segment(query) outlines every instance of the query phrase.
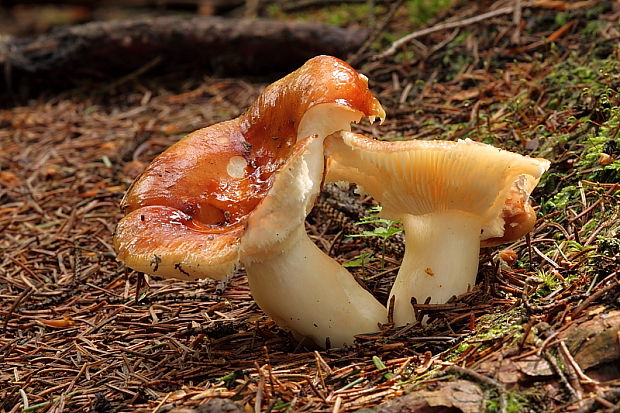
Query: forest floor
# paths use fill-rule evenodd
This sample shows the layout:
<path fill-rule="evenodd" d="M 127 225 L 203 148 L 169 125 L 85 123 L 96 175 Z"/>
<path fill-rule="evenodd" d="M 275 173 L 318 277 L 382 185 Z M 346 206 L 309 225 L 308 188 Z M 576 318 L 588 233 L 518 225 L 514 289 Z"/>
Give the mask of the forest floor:
<path fill-rule="evenodd" d="M 360 124 L 356 130 L 380 139 L 472 139 L 521 153 L 550 159 L 551 166 L 532 196 L 539 220 L 529 236 L 510 245 L 482 250 L 477 287 L 446 306 L 418 306 L 431 320 L 427 326 L 388 327 L 373 336 L 361 336 L 353 347 L 322 350 L 297 342 L 253 303 L 243 269 L 223 283 L 211 281 L 183 282 L 138 275 L 116 261 L 110 238 L 121 215 L 119 203 L 130 183 L 157 154 L 190 131 L 237 116 L 257 97 L 266 83 L 248 79 L 207 77 L 174 83 L 135 75 L 118 82 L 51 95 L 0 112 L 0 411 L 140 411 L 222 411 L 403 412 L 418 411 L 509 412 L 620 411 L 620 204 L 620 3 L 607 1 L 543 1 L 450 27 L 437 27 L 443 21 L 459 22 L 514 3 L 457 2 L 425 24 L 438 29 L 412 40 L 388 56 L 382 54 L 394 40 L 421 26 L 399 10 L 375 36 L 368 49 L 354 58 L 389 115 L 383 125 Z M 307 230 L 317 244 L 345 264 L 384 304 L 402 257 L 393 249 L 385 258 L 363 238 L 345 238 L 338 223 L 317 209 L 308 217 Z M 375 22 L 380 26 L 388 14 L 388 6 L 376 6 Z M 343 24 L 359 24 L 362 14 Z M 325 12 L 336 17 L 340 7 Z"/>

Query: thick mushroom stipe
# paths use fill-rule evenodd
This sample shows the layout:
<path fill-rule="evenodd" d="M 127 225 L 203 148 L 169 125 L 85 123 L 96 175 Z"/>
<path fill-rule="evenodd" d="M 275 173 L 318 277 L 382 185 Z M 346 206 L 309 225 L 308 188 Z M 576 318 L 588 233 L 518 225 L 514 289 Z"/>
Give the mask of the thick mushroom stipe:
<path fill-rule="evenodd" d="M 305 218 L 319 193 L 324 168 L 323 139 L 315 136 L 299 143 L 294 154 L 278 173 L 269 194 L 258 206 L 247 222 L 248 229 L 241 242 L 241 259 L 246 269 L 252 294 L 259 306 L 281 326 L 285 326 L 298 336 L 305 337 L 322 346 L 326 344 L 327 337 L 332 346 L 339 347 L 346 344 L 353 344 L 354 335 L 378 330 L 378 325 L 387 323 L 387 310 L 367 291 L 359 285 L 347 270 L 321 250 L 311 241 L 304 229 Z M 265 232 L 273 235 L 268 238 L 264 237 Z"/>
<path fill-rule="evenodd" d="M 391 294 L 396 296 L 394 311 L 394 321 L 398 326 L 411 320 L 403 319 L 403 314 L 408 314 L 412 309 L 410 297 L 416 297 L 417 303 L 424 303 L 427 297 L 431 297 L 433 303 L 446 303 L 457 291 L 464 292 L 473 287 L 473 281 L 463 274 L 477 274 L 481 223 L 479 218 L 467 213 L 450 211 L 416 216 L 407 214 L 402 218 L 405 230 L 406 248 L 414 253 L 405 254 L 401 267 L 406 269 L 401 276 L 396 278 Z M 405 276 L 412 273 L 413 277 Z"/>
<path fill-rule="evenodd" d="M 193 132 L 169 148 L 154 160 L 128 191 L 121 205 L 127 215 L 120 221 L 113 241 L 119 258 L 132 268 L 160 276 L 187 279 L 206 277 L 218 279 L 230 274 L 240 260 L 250 263 L 264 262 L 257 253 L 245 258 L 240 253 L 241 238 L 253 239 L 257 235 L 263 236 L 266 248 L 288 240 L 285 233 L 298 234 L 299 225 L 289 228 L 290 222 L 272 222 L 271 232 L 253 234 L 249 221 L 260 205 L 267 206 L 273 182 L 290 159 L 305 154 L 304 138 L 315 134 L 319 140 L 321 164 L 312 187 L 319 187 L 323 177 L 322 138 L 338 130 L 349 129 L 351 121 L 357 121 L 365 116 L 384 118 L 386 114 L 368 89 L 368 80 L 339 59 L 327 56 L 319 56 L 310 60 L 298 70 L 268 86 L 247 111 L 237 118 Z M 297 209 L 302 223 L 311 205 L 299 201 L 287 206 L 287 210 Z M 288 310 L 280 306 L 278 312 L 270 314 L 279 320 L 286 320 Z M 246 251 L 259 244 L 246 241 Z M 287 291 L 277 291 L 274 297 L 287 295 Z M 324 344 L 324 337 L 315 336 L 319 345 Z M 320 288 L 316 288 L 310 293 L 321 294 Z M 266 307 L 270 304 L 262 298 L 261 305 Z M 319 260 L 332 260 L 321 256 Z"/>
<path fill-rule="evenodd" d="M 412 296 L 420 303 L 430 297 L 432 303 L 442 303 L 454 295 L 459 295 L 474 287 L 478 264 L 478 258 L 481 241 L 487 240 L 489 245 L 510 241 L 528 232 L 535 222 L 533 211 L 528 202 L 528 196 L 550 164 L 547 160 L 523 156 L 469 140 L 451 141 L 409 141 L 387 142 L 374 140 L 347 131 L 331 135 L 326 141 L 326 152 L 329 156 L 327 181 L 347 181 L 359 184 L 382 205 L 384 215 L 394 219 L 403 219 L 406 243 L 405 256 L 390 295 L 395 298 L 394 321 L 398 326 L 415 321 L 413 309 L 410 303 Z"/>
<path fill-rule="evenodd" d="M 290 330 L 298 337 L 304 337 L 323 347 L 328 343 L 333 347 L 353 344 L 355 335 L 379 331 L 379 325 L 387 323 L 387 310 L 367 291 L 359 285 L 347 270 L 317 247 L 301 227 L 289 235 L 286 252 L 278 250 L 267 260 L 246 265 L 250 287 L 254 298 L 264 312 L 269 315 L 280 325 Z"/>

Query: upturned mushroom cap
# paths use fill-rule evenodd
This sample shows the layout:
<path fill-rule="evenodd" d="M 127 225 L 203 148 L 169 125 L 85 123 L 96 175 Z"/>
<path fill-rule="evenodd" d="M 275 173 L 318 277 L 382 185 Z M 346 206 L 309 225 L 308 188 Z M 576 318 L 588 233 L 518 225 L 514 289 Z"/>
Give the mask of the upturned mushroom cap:
<path fill-rule="evenodd" d="M 326 141 L 326 152 L 329 156 L 328 180 L 345 180 L 359 184 L 382 204 L 384 215 L 402 220 L 405 232 L 406 248 L 402 263 L 390 293 L 390 300 L 394 300 L 393 319 L 396 326 L 416 321 L 415 311 L 410 303 L 413 298 L 420 302 L 444 303 L 453 296 L 464 293 L 475 285 L 481 240 L 489 240 L 490 245 L 507 241 L 530 230 L 534 222 L 533 212 L 527 198 L 550 163 L 546 160 L 527 157 L 468 140 L 453 141 L 415 141 L 383 142 L 346 132 L 332 134 Z"/>
<path fill-rule="evenodd" d="M 357 183 L 382 204 L 384 216 L 399 218 L 404 214 L 419 215 L 450 210 L 456 210 L 480 216 L 483 224 L 482 240 L 489 240 L 486 246 L 495 245 L 520 237 L 532 228 L 535 216 L 528 202 L 529 195 L 549 166 L 549 160 L 527 157 L 470 140 L 448 141 L 403 141 L 391 142 L 374 140 L 361 135 L 348 132 L 332 134 L 326 141 L 326 152 L 329 156 L 327 181 L 347 181 Z"/>
<path fill-rule="evenodd" d="M 267 87 L 248 111 L 233 120 L 217 124 L 192 133 L 173 145 L 155 159 L 130 188 L 122 202 L 122 208 L 126 214 L 117 227 L 114 243 L 119 259 L 135 270 L 168 277 L 191 279 L 206 277 L 219 279 L 230 273 L 238 261 L 240 240 L 248 217 L 269 191 L 275 174 L 293 153 L 298 140 L 313 134 L 324 136 L 337 130 L 348 128 L 351 121 L 357 121 L 364 116 L 385 118 L 384 111 L 368 89 L 367 79 L 340 60 L 329 56 L 320 56 L 310 60 L 301 68 Z"/>

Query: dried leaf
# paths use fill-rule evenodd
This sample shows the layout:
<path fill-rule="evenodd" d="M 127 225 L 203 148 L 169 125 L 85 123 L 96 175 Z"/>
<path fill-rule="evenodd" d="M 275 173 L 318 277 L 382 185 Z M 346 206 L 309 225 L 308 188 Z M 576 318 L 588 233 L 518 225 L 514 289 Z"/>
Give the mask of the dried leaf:
<path fill-rule="evenodd" d="M 59 329 L 72 327 L 77 323 L 69 316 L 65 316 L 61 319 L 41 320 L 37 320 L 38 323 L 48 327 L 56 328 L 60 328 Z"/>
<path fill-rule="evenodd" d="M 529 376 L 535 377 L 544 376 L 550 376 L 554 374 L 548 362 L 542 358 L 534 354 L 524 358 L 512 362 L 519 368 L 520 371 Z"/>

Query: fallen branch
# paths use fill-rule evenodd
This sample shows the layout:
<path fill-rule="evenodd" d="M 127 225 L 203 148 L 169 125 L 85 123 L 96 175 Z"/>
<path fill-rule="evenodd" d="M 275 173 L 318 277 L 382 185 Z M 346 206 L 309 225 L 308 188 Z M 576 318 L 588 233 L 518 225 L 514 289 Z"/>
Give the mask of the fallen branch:
<path fill-rule="evenodd" d="M 298 67 L 309 58 L 319 54 L 326 54 L 342 57 L 359 48 L 366 36 L 364 32 L 347 30 L 332 26 L 312 23 L 286 22 L 259 19 L 245 20 L 217 18 L 169 16 L 165 17 L 125 21 L 98 22 L 61 28 L 49 34 L 36 37 L 9 40 L 0 46 L 0 68 L 4 73 L 8 91 L 25 91 L 24 95 L 36 94 L 41 87 L 61 88 L 74 87 L 86 80 L 98 80 L 115 78 L 134 72 L 160 56 L 161 62 L 149 70 L 161 73 L 192 71 L 225 76 L 278 74 L 290 71 Z"/>
<path fill-rule="evenodd" d="M 287 4 L 290 2 L 282 2 L 281 7 L 283 11 L 288 12 L 297 12 L 312 8 L 319 7 L 323 7 L 333 5 L 341 5 L 345 3 L 360 4 L 366 3 L 367 0 L 301 0 L 303 1 L 298 1 L 291 4 Z"/>

